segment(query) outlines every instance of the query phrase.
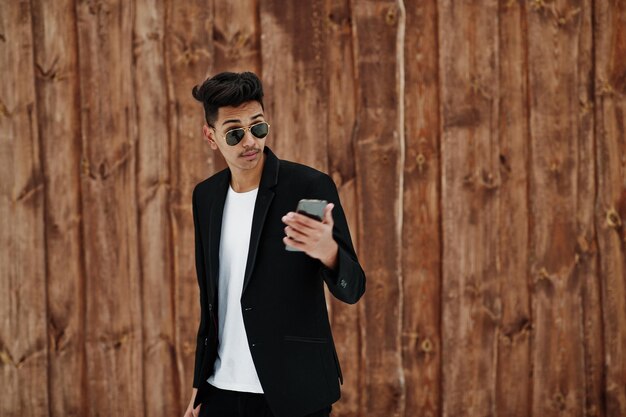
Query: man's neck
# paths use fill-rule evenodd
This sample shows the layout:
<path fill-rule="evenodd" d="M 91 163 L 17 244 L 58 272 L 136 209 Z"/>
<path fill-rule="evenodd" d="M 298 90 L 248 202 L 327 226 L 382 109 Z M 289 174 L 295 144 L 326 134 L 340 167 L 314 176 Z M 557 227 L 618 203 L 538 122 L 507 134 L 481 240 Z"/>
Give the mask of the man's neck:
<path fill-rule="evenodd" d="M 259 187 L 264 165 L 266 158 L 264 153 L 261 160 L 253 170 L 236 170 L 231 169 L 231 179 L 230 184 L 234 191 L 238 193 L 247 192 Z"/>

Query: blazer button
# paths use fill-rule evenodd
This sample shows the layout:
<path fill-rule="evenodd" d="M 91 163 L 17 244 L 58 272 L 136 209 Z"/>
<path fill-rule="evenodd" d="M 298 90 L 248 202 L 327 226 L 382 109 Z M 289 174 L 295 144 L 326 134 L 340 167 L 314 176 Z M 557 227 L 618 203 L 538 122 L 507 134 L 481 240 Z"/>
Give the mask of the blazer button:
<path fill-rule="evenodd" d="M 208 344 L 208 337 L 205 337 L 204 341 L 204 345 L 207 346 Z"/>

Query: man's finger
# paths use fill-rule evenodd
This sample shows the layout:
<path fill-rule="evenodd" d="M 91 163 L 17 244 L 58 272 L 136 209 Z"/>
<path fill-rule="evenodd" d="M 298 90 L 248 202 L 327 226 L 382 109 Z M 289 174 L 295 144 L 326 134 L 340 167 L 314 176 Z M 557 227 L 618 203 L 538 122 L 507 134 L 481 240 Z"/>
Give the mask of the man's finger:
<path fill-rule="evenodd" d="M 283 239 L 284 244 L 300 250 L 304 251 L 305 245 L 305 244 L 301 242 L 294 239 L 292 239 L 287 236 L 286 235 Z"/>
<path fill-rule="evenodd" d="M 292 212 L 287 214 L 287 215 L 283 217 L 283 222 L 290 226 L 295 227 L 306 230 L 308 229 L 312 229 L 316 228 L 318 223 L 321 223 L 317 220 L 315 220 L 301 214 Z"/>
<path fill-rule="evenodd" d="M 293 240 L 302 241 L 308 237 L 308 235 L 293 227 L 289 226 L 288 225 L 285 229 L 285 235 Z"/>
<path fill-rule="evenodd" d="M 323 223 L 333 225 L 334 223 L 332 215 L 332 211 L 334 208 L 334 204 L 332 203 L 328 203 L 324 210 L 324 216 Z"/>

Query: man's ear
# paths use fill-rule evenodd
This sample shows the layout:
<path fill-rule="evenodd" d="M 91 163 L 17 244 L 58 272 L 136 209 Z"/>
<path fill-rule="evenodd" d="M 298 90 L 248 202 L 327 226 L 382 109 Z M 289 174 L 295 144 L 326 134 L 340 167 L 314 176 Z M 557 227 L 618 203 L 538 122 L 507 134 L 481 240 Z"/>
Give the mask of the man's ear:
<path fill-rule="evenodd" d="M 213 150 L 217 150 L 218 149 L 217 145 L 215 141 L 215 131 L 207 125 L 205 124 L 203 127 L 203 135 L 205 139 L 209 145 Z"/>

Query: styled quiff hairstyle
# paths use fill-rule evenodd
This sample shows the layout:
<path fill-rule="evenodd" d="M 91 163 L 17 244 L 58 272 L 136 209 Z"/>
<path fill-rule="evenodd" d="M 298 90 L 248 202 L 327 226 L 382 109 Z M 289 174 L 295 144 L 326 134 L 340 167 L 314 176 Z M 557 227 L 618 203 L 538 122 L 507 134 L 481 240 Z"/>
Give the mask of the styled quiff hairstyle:
<path fill-rule="evenodd" d="M 248 101 L 257 101 L 263 109 L 263 90 L 261 81 L 254 73 L 250 72 L 235 73 L 229 72 L 222 72 L 206 80 L 200 85 L 195 86 L 192 91 L 192 94 L 195 99 L 203 103 L 205 114 L 205 118 L 209 126 L 214 127 L 214 124 L 218 117 L 218 111 L 220 107 L 231 106 L 236 107 Z"/>

